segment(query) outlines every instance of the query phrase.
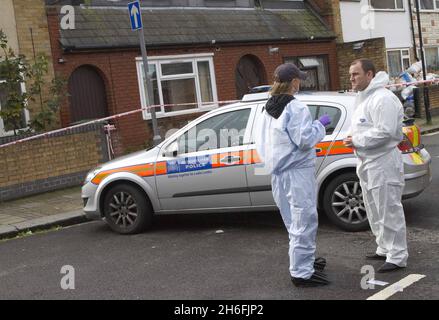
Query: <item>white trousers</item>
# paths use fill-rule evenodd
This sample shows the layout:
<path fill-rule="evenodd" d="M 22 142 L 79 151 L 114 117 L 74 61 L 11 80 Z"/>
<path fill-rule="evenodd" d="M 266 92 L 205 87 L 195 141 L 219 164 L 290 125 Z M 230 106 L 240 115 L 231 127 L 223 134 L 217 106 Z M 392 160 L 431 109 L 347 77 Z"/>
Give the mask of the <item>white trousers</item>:
<path fill-rule="evenodd" d="M 392 263 L 404 268 L 407 264 L 408 254 L 406 236 L 406 226 L 403 208 L 401 201 L 404 185 L 404 177 L 403 164 L 400 152 L 395 147 L 395 150 L 379 159 L 373 161 L 365 165 L 360 161 L 356 171 L 360 179 L 365 207 L 370 226 L 373 233 L 376 238 L 377 248 L 376 253 L 382 256 L 386 256 L 386 262 Z"/>
<path fill-rule="evenodd" d="M 289 252 L 290 266 L 289 268 L 291 276 L 298 278 L 309 279 L 315 271 L 313 265 L 315 260 L 316 240 L 318 221 L 316 205 L 317 197 L 317 188 L 315 174 L 315 166 L 307 168 L 288 170 L 278 175 L 272 174 L 272 190 L 275 201 L 280 211 L 281 215 L 289 236 Z"/>

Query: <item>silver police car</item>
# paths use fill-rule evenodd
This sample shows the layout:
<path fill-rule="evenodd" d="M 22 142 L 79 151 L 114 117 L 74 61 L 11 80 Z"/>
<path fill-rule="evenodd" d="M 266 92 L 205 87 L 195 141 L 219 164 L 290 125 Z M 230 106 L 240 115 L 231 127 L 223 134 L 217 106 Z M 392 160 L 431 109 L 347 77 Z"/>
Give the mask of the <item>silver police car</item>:
<path fill-rule="evenodd" d="M 141 151 L 110 161 L 89 172 L 82 189 L 85 215 L 92 219 L 104 219 L 115 232 L 126 234 L 141 232 L 151 226 L 153 216 L 158 214 L 260 211 L 277 210 L 272 196 L 270 175 L 265 174 L 255 148 L 252 132 L 256 120 L 269 97 L 267 92 L 245 95 L 241 102 L 219 108 L 197 118 L 152 149 Z M 316 170 L 318 185 L 318 210 L 324 212 L 332 222 L 344 230 L 355 231 L 367 229 L 368 223 L 360 187 L 356 173 L 356 159 L 351 148 L 346 148 L 343 144 L 354 108 L 355 95 L 350 93 L 324 92 L 300 93 L 296 98 L 307 104 L 312 115 L 316 119 L 323 114 L 331 115 L 332 122 L 327 128 L 327 134 L 323 141 L 316 146 L 317 161 Z M 405 180 L 404 199 L 419 195 L 431 182 L 430 164 L 432 159 L 420 140 L 420 131 L 415 124 L 407 124 L 404 128 L 405 136 L 399 147 L 403 155 L 405 170 Z"/>

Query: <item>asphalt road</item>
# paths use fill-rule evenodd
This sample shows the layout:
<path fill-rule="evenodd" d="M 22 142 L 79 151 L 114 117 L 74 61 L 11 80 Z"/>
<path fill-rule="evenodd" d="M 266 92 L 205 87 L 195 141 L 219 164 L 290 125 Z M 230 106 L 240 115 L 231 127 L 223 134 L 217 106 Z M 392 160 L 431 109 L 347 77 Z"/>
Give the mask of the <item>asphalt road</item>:
<path fill-rule="evenodd" d="M 287 234 L 278 213 L 237 213 L 232 214 L 193 215 L 158 217 L 152 231 L 139 235 L 123 236 L 111 232 L 104 223 L 94 222 L 28 237 L 0 242 L 0 299 L 366 299 L 384 288 L 376 285 L 375 289 L 361 289 L 361 268 L 368 264 L 379 268 L 380 262 L 371 263 L 364 260 L 365 253 L 375 249 L 374 241 L 370 232 L 351 233 L 341 232 L 321 216 L 318 237 L 318 254 L 328 259 L 327 273 L 332 281 L 329 287 L 300 289 L 293 287 L 289 280 L 287 251 L 288 247 Z M 392 284 L 411 274 L 426 275 L 423 279 L 392 295 L 389 299 L 439 299 L 439 197 L 439 134 L 422 139 L 433 158 L 433 181 L 431 186 L 419 197 L 404 202 L 408 231 L 408 239 L 410 256 L 408 268 L 391 274 L 377 274 L 375 278 Z M 67 264 L 74 268 L 75 290 L 63 290 L 61 268 Z"/>

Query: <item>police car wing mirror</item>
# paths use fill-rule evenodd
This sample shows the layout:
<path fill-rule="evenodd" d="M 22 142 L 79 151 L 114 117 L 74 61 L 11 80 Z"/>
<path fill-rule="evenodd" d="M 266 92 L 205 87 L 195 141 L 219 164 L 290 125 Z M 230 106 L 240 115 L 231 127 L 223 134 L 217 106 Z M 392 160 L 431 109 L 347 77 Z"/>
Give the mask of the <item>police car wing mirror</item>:
<path fill-rule="evenodd" d="M 165 157 L 177 157 L 178 153 L 178 143 L 176 142 L 174 142 L 168 146 L 165 151 L 163 155 Z"/>

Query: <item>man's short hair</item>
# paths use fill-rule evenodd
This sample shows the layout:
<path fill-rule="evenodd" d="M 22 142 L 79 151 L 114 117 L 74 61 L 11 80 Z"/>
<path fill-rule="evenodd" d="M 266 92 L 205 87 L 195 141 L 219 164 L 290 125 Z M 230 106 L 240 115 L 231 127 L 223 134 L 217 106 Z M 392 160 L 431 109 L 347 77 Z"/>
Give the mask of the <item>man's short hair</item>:
<path fill-rule="evenodd" d="M 373 75 L 374 78 L 376 74 L 376 69 L 374 64 L 372 60 L 364 58 L 360 58 L 362 59 L 357 59 L 352 62 L 351 65 L 351 66 L 357 64 L 359 62 L 364 72 L 367 73 L 368 71 L 372 71 Z"/>

